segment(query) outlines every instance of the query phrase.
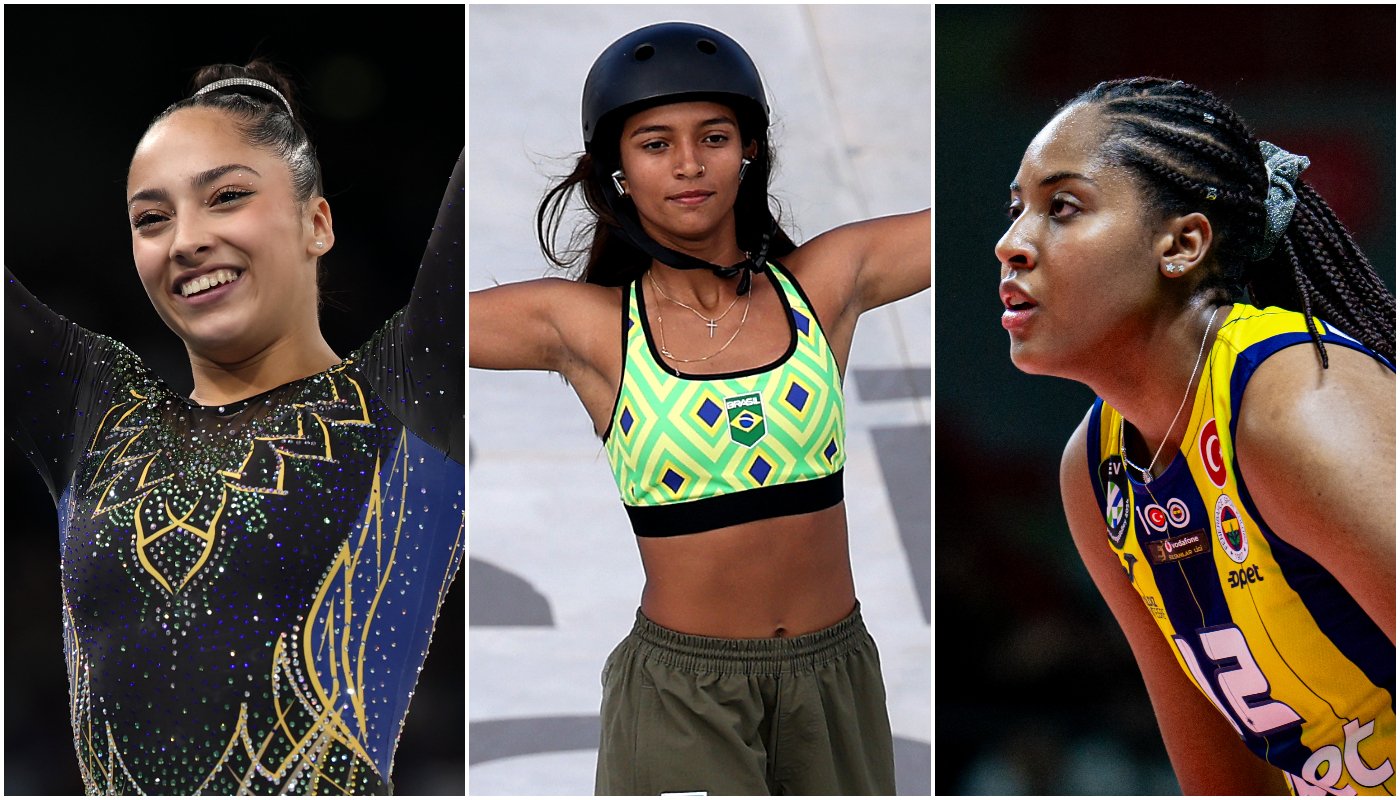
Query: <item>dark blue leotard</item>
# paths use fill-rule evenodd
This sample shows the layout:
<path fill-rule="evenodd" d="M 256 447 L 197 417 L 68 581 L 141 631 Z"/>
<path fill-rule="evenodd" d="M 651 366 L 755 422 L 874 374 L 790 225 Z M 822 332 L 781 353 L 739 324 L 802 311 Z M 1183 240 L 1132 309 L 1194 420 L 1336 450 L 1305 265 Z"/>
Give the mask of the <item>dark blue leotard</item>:
<path fill-rule="evenodd" d="M 58 507 L 65 639 L 75 744 L 86 789 L 103 793 L 379 793 L 387 791 L 394 749 L 441 602 L 457 570 L 464 543 L 463 169 L 460 159 L 448 187 L 409 302 L 371 340 L 333 368 L 226 406 L 206 408 L 175 394 L 123 344 L 81 328 L 52 312 L 6 274 L 6 428 L 43 476 Z"/>

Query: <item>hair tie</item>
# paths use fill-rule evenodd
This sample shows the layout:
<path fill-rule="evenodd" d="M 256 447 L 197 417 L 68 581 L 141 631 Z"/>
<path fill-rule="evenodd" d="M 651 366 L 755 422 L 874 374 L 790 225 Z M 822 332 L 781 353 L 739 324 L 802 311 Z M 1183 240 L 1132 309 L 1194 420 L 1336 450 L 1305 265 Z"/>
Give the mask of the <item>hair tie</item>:
<path fill-rule="evenodd" d="M 1296 183 L 1301 172 L 1311 164 L 1307 157 L 1295 155 L 1266 141 L 1260 140 L 1259 149 L 1264 158 L 1267 177 L 1267 191 L 1265 202 L 1266 225 L 1263 236 L 1257 241 L 1250 255 L 1253 261 L 1263 260 L 1272 254 L 1291 220 L 1297 203 Z"/>
<path fill-rule="evenodd" d="M 265 82 L 249 78 L 235 77 L 215 81 L 196 91 L 192 97 L 197 97 L 228 86 L 242 85 L 255 87 L 267 91 L 274 95 L 281 101 L 289 116 L 295 119 L 291 106 L 283 94 L 271 85 Z"/>

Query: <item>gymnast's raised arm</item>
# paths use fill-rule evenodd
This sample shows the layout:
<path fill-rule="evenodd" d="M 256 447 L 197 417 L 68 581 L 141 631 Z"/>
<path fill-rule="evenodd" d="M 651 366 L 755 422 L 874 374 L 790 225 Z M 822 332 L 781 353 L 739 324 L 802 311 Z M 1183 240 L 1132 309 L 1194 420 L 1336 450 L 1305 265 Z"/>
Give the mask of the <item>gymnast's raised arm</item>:
<path fill-rule="evenodd" d="M 429 237 L 409 301 L 360 351 L 368 375 L 377 382 L 411 429 L 435 447 L 459 462 L 465 463 L 465 384 L 462 366 L 462 338 L 464 331 L 462 293 L 465 282 L 464 245 L 464 163 L 460 155 L 443 197 L 433 229 Z"/>

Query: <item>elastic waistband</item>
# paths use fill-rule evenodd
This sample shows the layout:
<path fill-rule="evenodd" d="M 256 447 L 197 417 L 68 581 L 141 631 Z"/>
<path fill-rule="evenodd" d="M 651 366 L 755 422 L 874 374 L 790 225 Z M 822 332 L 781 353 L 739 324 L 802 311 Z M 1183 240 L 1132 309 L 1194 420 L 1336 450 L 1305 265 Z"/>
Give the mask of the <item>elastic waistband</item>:
<path fill-rule="evenodd" d="M 814 669 L 851 653 L 870 640 L 857 604 L 851 614 L 828 628 L 794 637 L 754 639 L 727 639 L 686 634 L 657 625 L 638 611 L 637 620 L 629 638 L 640 654 L 681 670 L 755 675 L 793 673 Z"/>

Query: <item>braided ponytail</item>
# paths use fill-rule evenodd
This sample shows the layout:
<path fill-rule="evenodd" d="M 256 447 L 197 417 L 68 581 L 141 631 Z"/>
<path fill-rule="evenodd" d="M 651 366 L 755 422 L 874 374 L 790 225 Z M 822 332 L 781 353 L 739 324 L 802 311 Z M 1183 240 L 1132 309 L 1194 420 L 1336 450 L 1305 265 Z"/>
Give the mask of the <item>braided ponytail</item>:
<path fill-rule="evenodd" d="M 1113 129 L 1103 148 L 1106 156 L 1137 174 L 1150 204 L 1166 216 L 1200 212 L 1208 218 L 1216 232 L 1212 269 L 1199 289 L 1223 301 L 1246 290 L 1255 306 L 1275 305 L 1304 313 L 1324 368 L 1328 359 L 1318 331 L 1311 329 L 1314 313 L 1393 362 L 1395 355 L 1395 300 L 1345 227 L 1318 193 L 1300 179 L 1293 185 L 1298 201 L 1281 239 L 1268 255 L 1256 261 L 1258 245 L 1267 234 L 1268 217 L 1265 205 L 1269 179 L 1258 138 L 1229 106 L 1208 92 L 1186 83 L 1152 77 L 1103 82 L 1072 100 L 1066 107 L 1084 103 L 1099 106 Z"/>
<path fill-rule="evenodd" d="M 1362 251 L 1328 205 L 1310 186 L 1300 181 L 1296 186 L 1299 202 L 1278 246 L 1268 258 L 1250 265 L 1248 286 L 1251 296 L 1259 305 L 1302 306 L 1301 310 L 1310 318 L 1317 314 L 1393 362 L 1395 355 L 1395 300 Z M 1325 350 L 1318 344 L 1324 367 L 1327 363 Z"/>

